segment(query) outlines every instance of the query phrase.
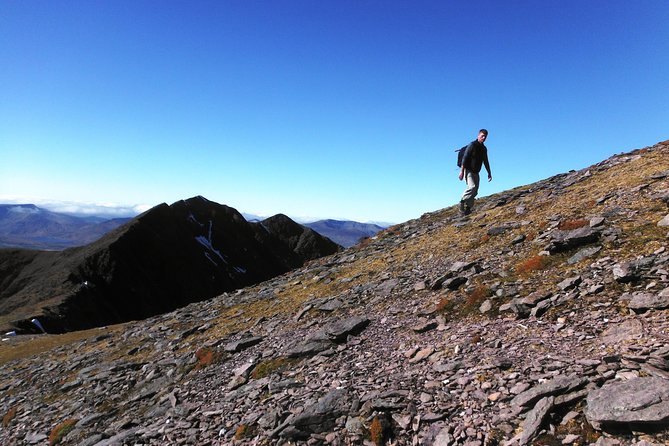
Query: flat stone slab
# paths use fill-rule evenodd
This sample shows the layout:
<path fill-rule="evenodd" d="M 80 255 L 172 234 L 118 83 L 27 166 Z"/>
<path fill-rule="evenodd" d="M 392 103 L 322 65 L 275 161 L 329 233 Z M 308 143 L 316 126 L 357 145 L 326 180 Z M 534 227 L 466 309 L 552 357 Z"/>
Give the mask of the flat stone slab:
<path fill-rule="evenodd" d="M 315 404 L 305 408 L 304 412 L 287 421 L 287 424 L 279 436 L 290 439 L 302 439 L 309 438 L 309 434 L 330 431 L 335 425 L 335 419 L 347 413 L 351 405 L 348 392 L 344 389 L 336 389 L 331 391 L 324 396 Z"/>
<path fill-rule="evenodd" d="M 251 347 L 260 343 L 263 339 L 263 337 L 249 337 L 240 340 L 228 343 L 224 347 L 225 352 L 239 352 L 243 350 Z"/>
<path fill-rule="evenodd" d="M 634 293 L 628 305 L 629 308 L 635 311 L 644 311 L 654 309 L 662 309 L 669 308 L 669 292 L 665 292 L 666 290 L 659 294 L 650 293 L 648 292 Z"/>
<path fill-rule="evenodd" d="M 292 357 L 310 357 L 334 347 L 338 344 L 344 343 L 349 335 L 358 335 L 369 325 L 370 321 L 367 317 L 356 316 L 347 319 L 334 322 L 315 333 L 305 340 L 298 343 L 288 350 L 287 356 Z"/>
<path fill-rule="evenodd" d="M 512 405 L 517 406 L 528 407 L 545 397 L 559 395 L 571 392 L 584 386 L 588 381 L 587 379 L 574 376 L 559 376 L 549 381 L 545 382 L 517 395 L 511 402 Z"/>
<path fill-rule="evenodd" d="M 653 431 L 660 428 L 666 428 L 669 421 L 669 380 L 656 377 L 641 377 L 623 381 L 608 382 L 600 388 L 593 390 L 588 394 L 585 414 L 588 421 L 595 429 L 614 432 L 622 430 L 647 431 Z"/>
<path fill-rule="evenodd" d="M 324 333 L 327 337 L 330 340 L 337 343 L 344 342 L 349 335 L 358 335 L 369 325 L 370 321 L 369 319 L 365 317 L 356 316 L 348 319 L 342 320 L 331 324 L 324 329 Z"/>
<path fill-rule="evenodd" d="M 530 444 L 530 442 L 538 433 L 547 415 L 550 413 L 554 406 L 555 397 L 549 396 L 541 399 L 530 412 L 527 413 L 523 426 L 523 430 L 519 442 L 522 446 Z"/>
<path fill-rule="evenodd" d="M 573 265 L 585 259 L 593 256 L 599 252 L 603 248 L 600 246 L 589 246 L 591 247 L 586 247 L 580 250 L 574 255 L 568 259 L 567 264 Z"/>
<path fill-rule="evenodd" d="M 608 346 L 619 344 L 634 339 L 640 339 L 643 335 L 643 324 L 638 319 L 629 319 L 619 323 L 614 323 L 599 336 L 602 343 Z"/>

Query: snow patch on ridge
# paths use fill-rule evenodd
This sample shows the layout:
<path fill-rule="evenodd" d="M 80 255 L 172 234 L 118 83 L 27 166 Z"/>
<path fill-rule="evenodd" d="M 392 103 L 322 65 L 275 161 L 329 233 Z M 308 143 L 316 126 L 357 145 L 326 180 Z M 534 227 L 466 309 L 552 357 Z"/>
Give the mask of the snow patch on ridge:
<path fill-rule="evenodd" d="M 195 240 L 208 250 L 210 252 L 216 255 L 222 261 L 227 264 L 227 260 L 221 252 L 214 248 L 212 242 L 212 232 L 213 224 L 211 220 L 209 222 L 208 237 L 200 236 L 195 237 Z M 215 265 L 218 266 L 218 264 L 210 257 L 208 252 L 204 252 L 205 256 Z M 191 213 L 191 218 L 196 222 L 197 222 Z"/>

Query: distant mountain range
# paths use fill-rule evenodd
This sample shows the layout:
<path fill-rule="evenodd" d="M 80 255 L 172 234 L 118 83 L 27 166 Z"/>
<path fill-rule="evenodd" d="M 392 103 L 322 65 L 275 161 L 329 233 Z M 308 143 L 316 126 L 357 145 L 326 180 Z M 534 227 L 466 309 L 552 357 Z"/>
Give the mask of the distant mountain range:
<path fill-rule="evenodd" d="M 349 247 L 355 245 L 363 238 L 373 236 L 385 228 L 376 224 L 360 223 L 352 221 L 329 220 L 322 220 L 311 223 L 305 223 L 304 225 L 314 230 L 320 234 L 329 238 L 339 244 L 345 247 Z"/>
<path fill-rule="evenodd" d="M 47 210 L 32 204 L 0 204 L 0 248 L 16 248 L 58 251 L 73 247 L 86 245 L 97 240 L 107 233 L 128 222 L 132 218 L 106 218 L 95 216 L 76 216 Z M 303 224 L 344 247 L 354 246 L 363 238 L 373 236 L 385 227 L 376 224 L 334 220 L 329 219 Z M 247 221 L 259 222 L 267 219 L 251 214 L 242 214 Z"/>
<path fill-rule="evenodd" d="M 15 249 L 0 249 L 0 324 L 2 328 L 35 331 L 30 319 L 37 317 L 48 332 L 62 332 L 145 318 L 271 278 L 303 265 L 306 261 L 337 252 L 341 246 L 281 214 L 256 223 L 249 222 L 234 209 L 197 196 L 171 205 L 161 204 L 118 227 L 91 244 L 58 252 Z M 56 215 L 45 213 L 33 206 L 24 206 L 17 209 L 5 209 L 6 214 L 43 215 L 47 229 Z M 8 220 L 31 222 L 34 218 L 11 216 Z"/>
<path fill-rule="evenodd" d="M 83 217 L 54 212 L 38 207 L 33 204 L 0 204 L 0 248 L 12 247 L 17 248 L 44 250 L 61 250 L 75 246 L 81 246 L 93 242 L 112 230 L 128 222 L 131 218 L 122 218 L 108 219 L 97 217 Z"/>

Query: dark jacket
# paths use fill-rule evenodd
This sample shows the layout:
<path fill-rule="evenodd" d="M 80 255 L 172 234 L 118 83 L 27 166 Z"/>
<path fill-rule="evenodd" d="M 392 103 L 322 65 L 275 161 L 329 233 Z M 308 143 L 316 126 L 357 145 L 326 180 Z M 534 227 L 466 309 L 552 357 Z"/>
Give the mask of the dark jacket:
<path fill-rule="evenodd" d="M 487 154 L 487 149 L 485 145 L 474 139 L 466 148 L 463 158 L 463 165 L 465 169 L 471 172 L 478 173 L 480 172 L 482 165 L 484 165 L 489 175 L 491 175 L 491 172 Z"/>

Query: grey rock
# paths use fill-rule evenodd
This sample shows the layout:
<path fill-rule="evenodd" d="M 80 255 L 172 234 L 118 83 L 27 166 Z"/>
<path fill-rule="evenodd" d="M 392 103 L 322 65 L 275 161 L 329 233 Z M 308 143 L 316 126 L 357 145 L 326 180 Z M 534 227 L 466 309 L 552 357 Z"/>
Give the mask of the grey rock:
<path fill-rule="evenodd" d="M 487 299 L 480 305 L 479 310 L 482 314 L 484 314 L 488 312 L 492 309 L 492 302 L 488 299 Z"/>
<path fill-rule="evenodd" d="M 629 308 L 635 311 L 644 311 L 654 309 L 659 310 L 669 308 L 669 292 L 664 291 L 659 294 L 655 294 L 647 292 L 638 292 L 633 294 L 628 304 L 628 308 Z"/>
<path fill-rule="evenodd" d="M 341 300 L 337 299 L 331 299 L 322 305 L 318 307 L 318 310 L 326 312 L 331 312 L 336 310 L 342 307 L 344 304 Z"/>
<path fill-rule="evenodd" d="M 622 283 L 626 283 L 638 280 L 639 276 L 636 270 L 632 264 L 627 262 L 614 265 L 612 272 L 614 277 L 616 281 Z"/>
<path fill-rule="evenodd" d="M 436 279 L 430 288 L 433 290 L 438 290 L 442 288 L 443 284 L 445 281 L 453 276 L 453 272 L 449 272 L 445 274 Z"/>
<path fill-rule="evenodd" d="M 397 279 L 390 279 L 383 282 L 377 287 L 378 291 L 385 295 L 387 295 L 391 293 L 399 284 L 399 280 Z"/>
<path fill-rule="evenodd" d="M 568 278 L 564 280 L 557 285 L 560 290 L 564 291 L 568 291 L 575 288 L 582 283 L 582 278 L 579 276 L 574 277 Z"/>
<path fill-rule="evenodd" d="M 669 226 L 669 214 L 668 214 L 660 220 L 657 224 L 657 226 L 664 227 L 665 227 Z"/>
<path fill-rule="evenodd" d="M 343 320 L 341 320 L 331 324 L 324 329 L 324 333 L 327 338 L 332 341 L 338 343 L 346 341 L 347 337 L 350 335 L 358 335 L 369 325 L 370 321 L 367 317 L 356 316 Z"/>
<path fill-rule="evenodd" d="M 600 236 L 599 232 L 588 226 L 587 226 L 569 231 L 557 231 L 552 235 L 552 239 L 549 245 L 544 249 L 551 254 L 553 254 L 567 251 L 577 247 L 596 242 Z"/>
<path fill-rule="evenodd" d="M 511 245 L 516 245 L 521 243 L 526 240 L 526 235 L 522 234 L 516 237 L 511 241 Z"/>
<path fill-rule="evenodd" d="M 459 276 L 449 279 L 447 279 L 442 285 L 451 290 L 457 290 L 461 285 L 465 284 L 468 280 L 466 277 Z"/>
<path fill-rule="evenodd" d="M 621 344 L 627 341 L 635 339 L 640 339 L 643 335 L 644 331 L 642 322 L 636 319 L 630 319 L 622 322 L 613 324 L 602 333 L 600 337 L 601 342 L 605 345 L 614 345 Z"/>
<path fill-rule="evenodd" d="M 581 261 L 591 257 L 601 251 L 602 247 L 600 246 L 593 246 L 591 247 L 587 247 L 580 250 L 574 255 L 568 259 L 567 263 L 571 265 L 581 262 Z"/>
<path fill-rule="evenodd" d="M 120 444 L 124 444 L 125 440 L 134 435 L 139 430 L 138 426 L 130 429 L 123 431 L 109 438 L 102 440 L 95 444 L 95 446 L 114 446 Z"/>
<path fill-rule="evenodd" d="M 331 341 L 327 340 L 308 340 L 295 346 L 288 350 L 286 354 L 287 356 L 292 358 L 307 357 L 313 356 L 317 354 L 325 351 L 332 348 L 334 345 Z"/>
<path fill-rule="evenodd" d="M 24 441 L 29 444 L 37 444 L 42 442 L 46 440 L 48 437 L 47 435 L 40 433 L 32 433 L 25 436 Z"/>
<path fill-rule="evenodd" d="M 535 317 L 539 317 L 541 316 L 552 307 L 553 303 L 549 300 L 544 300 L 539 302 L 536 306 L 531 309 L 530 314 L 531 316 Z"/>
<path fill-rule="evenodd" d="M 529 306 L 535 306 L 540 302 L 552 297 L 552 292 L 536 291 L 521 299 L 520 302 Z"/>
<path fill-rule="evenodd" d="M 642 377 L 624 381 L 607 383 L 603 386 L 590 392 L 587 398 L 587 406 L 584 412 L 588 421 L 596 429 L 606 431 L 624 429 L 632 429 L 638 431 L 652 430 L 666 425 L 669 420 L 669 380 L 655 377 Z"/>
<path fill-rule="evenodd" d="M 263 339 L 263 337 L 250 337 L 244 338 L 240 340 L 228 343 L 224 347 L 225 352 L 239 352 L 246 349 L 256 345 L 260 343 Z"/>
<path fill-rule="evenodd" d="M 462 361 L 455 360 L 447 363 L 435 363 L 433 366 L 433 370 L 440 373 L 447 372 L 452 372 L 457 370 L 463 367 Z"/>
<path fill-rule="evenodd" d="M 529 317 L 531 312 L 531 306 L 522 302 L 522 299 L 515 299 L 510 302 L 499 307 L 499 311 L 512 311 L 516 316 L 516 317 L 520 319 Z"/>
<path fill-rule="evenodd" d="M 315 404 L 306 408 L 302 413 L 292 419 L 289 424 L 290 429 L 286 429 L 280 436 L 291 439 L 301 439 L 308 438 L 310 434 L 328 431 L 334 427 L 337 418 L 348 413 L 351 405 L 348 392 L 344 389 L 334 389 L 328 393 Z"/>
<path fill-rule="evenodd" d="M 437 328 L 439 324 L 436 320 L 428 320 L 430 321 L 425 321 L 417 325 L 412 327 L 412 330 L 417 333 L 425 333 L 425 332 L 433 330 Z"/>
<path fill-rule="evenodd" d="M 520 445 L 527 445 L 538 433 L 546 417 L 554 407 L 554 397 L 552 396 L 541 398 L 532 410 L 527 413 L 523 426 L 523 431 L 519 441 Z"/>
<path fill-rule="evenodd" d="M 512 399 L 511 404 L 515 406 L 526 407 L 530 406 L 542 398 L 548 396 L 558 395 L 571 392 L 584 386 L 588 381 L 587 379 L 575 376 L 559 376 L 551 380 L 536 386 L 528 390 L 517 395 Z"/>
<path fill-rule="evenodd" d="M 600 216 L 595 216 L 590 219 L 589 224 L 591 228 L 595 228 L 601 226 L 605 222 L 605 218 Z"/>

